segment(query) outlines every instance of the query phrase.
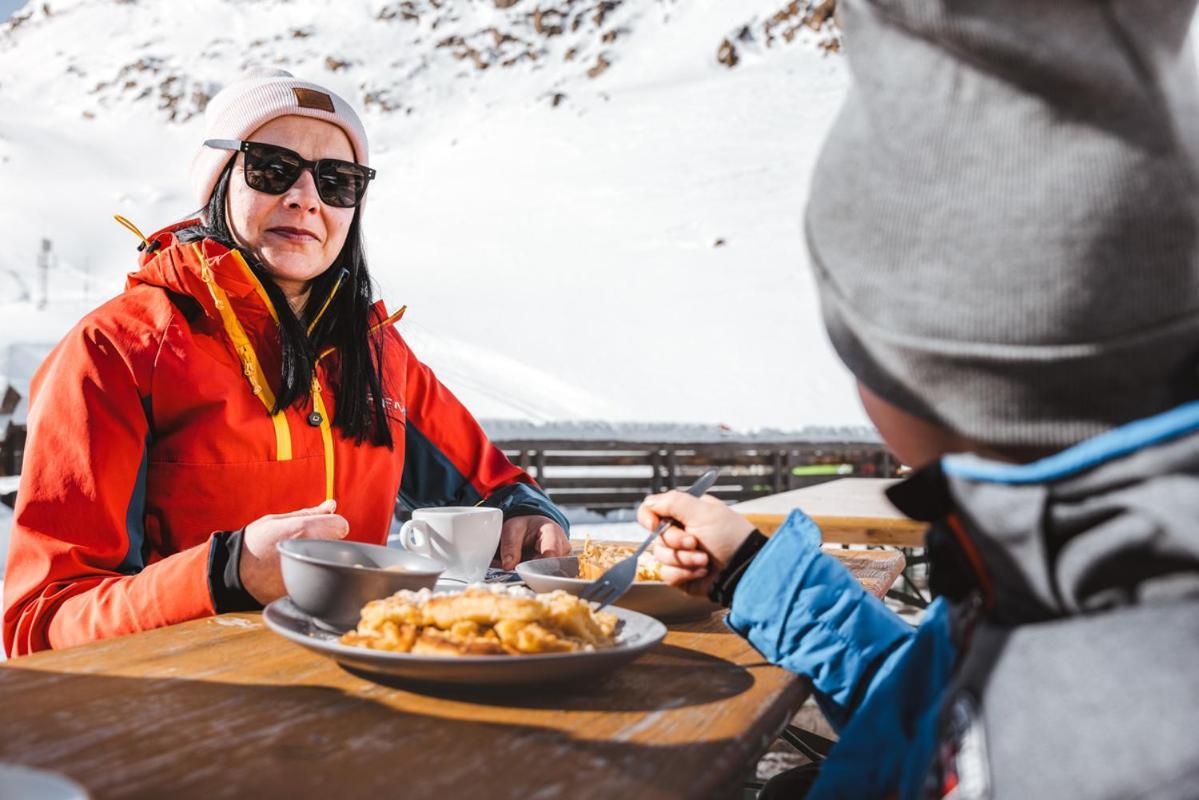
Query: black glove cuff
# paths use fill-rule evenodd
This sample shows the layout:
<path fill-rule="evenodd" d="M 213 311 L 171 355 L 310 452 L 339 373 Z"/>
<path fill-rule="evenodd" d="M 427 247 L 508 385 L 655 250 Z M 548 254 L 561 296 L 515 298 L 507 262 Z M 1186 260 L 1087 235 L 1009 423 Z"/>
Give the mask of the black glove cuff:
<path fill-rule="evenodd" d="M 725 568 L 720 574 L 709 593 L 709 598 L 714 602 L 726 607 L 731 605 L 736 586 L 758 552 L 769 540 L 769 539 L 756 529 L 749 534 L 734 554 Z"/>
<path fill-rule="evenodd" d="M 208 583 L 216 614 L 224 613 L 261 610 L 262 606 L 241 584 L 239 567 L 245 529 L 244 528 L 236 531 L 214 533 L 208 566 Z"/>

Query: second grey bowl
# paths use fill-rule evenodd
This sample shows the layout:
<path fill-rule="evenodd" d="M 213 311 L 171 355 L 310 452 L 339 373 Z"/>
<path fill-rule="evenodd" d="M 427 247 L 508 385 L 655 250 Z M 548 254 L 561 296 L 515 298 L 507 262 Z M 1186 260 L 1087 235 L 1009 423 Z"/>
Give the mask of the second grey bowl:
<path fill-rule="evenodd" d="M 659 581 L 635 581 L 623 596 L 614 601 L 613 605 L 622 607 L 669 622 L 691 621 L 705 618 L 722 608 L 706 599 L 693 596 Z M 579 569 L 577 556 L 536 559 L 517 564 L 516 571 L 529 588 L 537 592 L 550 592 L 560 589 L 572 595 L 579 595 L 593 582 L 578 578 Z"/>
<path fill-rule="evenodd" d="M 336 540 L 309 540 L 291 539 L 278 543 L 283 581 L 288 595 L 297 606 L 328 630 L 340 633 L 357 626 L 361 609 L 367 602 L 389 596 L 400 590 L 433 589 L 444 568 L 439 562 L 422 555 L 378 545 Z"/>

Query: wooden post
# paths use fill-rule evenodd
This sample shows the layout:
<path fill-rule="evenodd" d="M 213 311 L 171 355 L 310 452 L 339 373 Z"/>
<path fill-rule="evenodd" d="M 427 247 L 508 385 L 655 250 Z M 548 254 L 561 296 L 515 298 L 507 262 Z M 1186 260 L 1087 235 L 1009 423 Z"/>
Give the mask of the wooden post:
<path fill-rule="evenodd" d="M 13 424 L 10 422 L 6 429 L 4 438 L 0 440 L 0 475 L 5 475 L 17 474 L 14 468 L 12 454 Z"/>
<path fill-rule="evenodd" d="M 52 245 L 49 239 L 43 238 L 41 244 L 41 253 L 38 261 L 40 290 L 40 296 L 37 307 L 39 310 L 43 310 L 47 307 L 49 294 L 48 285 L 48 273 L 50 266 Z"/>
<path fill-rule="evenodd" d="M 9 463 L 7 467 L 10 475 L 19 475 L 23 465 L 23 456 L 26 444 L 27 428 L 24 424 L 19 426 L 10 423 L 5 442 L 9 449 L 8 453 Z"/>
<path fill-rule="evenodd" d="M 675 449 L 672 447 L 667 449 L 667 472 L 665 488 L 670 489 L 675 489 L 678 485 L 676 454 Z"/>
<path fill-rule="evenodd" d="M 545 454 L 543 449 L 538 449 L 535 459 L 536 477 L 537 482 L 544 487 L 545 479 Z"/>

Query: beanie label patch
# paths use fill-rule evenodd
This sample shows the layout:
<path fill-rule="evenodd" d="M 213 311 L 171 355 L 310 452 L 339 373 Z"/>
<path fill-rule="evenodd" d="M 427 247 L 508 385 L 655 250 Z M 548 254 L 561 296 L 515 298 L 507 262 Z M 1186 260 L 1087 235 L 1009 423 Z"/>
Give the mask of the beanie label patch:
<path fill-rule="evenodd" d="M 331 113 L 335 113 L 334 105 L 331 97 L 325 93 L 311 89 L 298 87 L 293 87 L 293 92 L 300 107 L 305 108 L 325 111 Z"/>

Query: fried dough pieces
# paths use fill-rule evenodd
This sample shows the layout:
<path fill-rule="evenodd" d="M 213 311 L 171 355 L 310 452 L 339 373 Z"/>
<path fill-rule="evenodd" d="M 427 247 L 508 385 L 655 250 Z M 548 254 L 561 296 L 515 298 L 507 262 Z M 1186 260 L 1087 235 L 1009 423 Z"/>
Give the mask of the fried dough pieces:
<path fill-rule="evenodd" d="M 419 592 L 401 591 L 390 597 L 370 602 L 363 608 L 358 628 L 341 636 L 342 644 L 421 655 L 515 655 L 600 649 L 614 645 L 617 618 L 609 613 L 595 613 L 587 602 L 561 591 L 538 596 L 520 587 L 471 587 L 460 593 L 435 595 L 425 590 Z"/>
<path fill-rule="evenodd" d="M 599 545 L 587 538 L 584 543 L 582 551 L 578 553 L 579 572 L 578 577 L 585 580 L 596 580 L 608 569 L 635 552 L 635 547 L 619 545 Z M 661 564 L 648 553 L 643 553 L 638 559 L 635 581 L 661 581 Z"/>

